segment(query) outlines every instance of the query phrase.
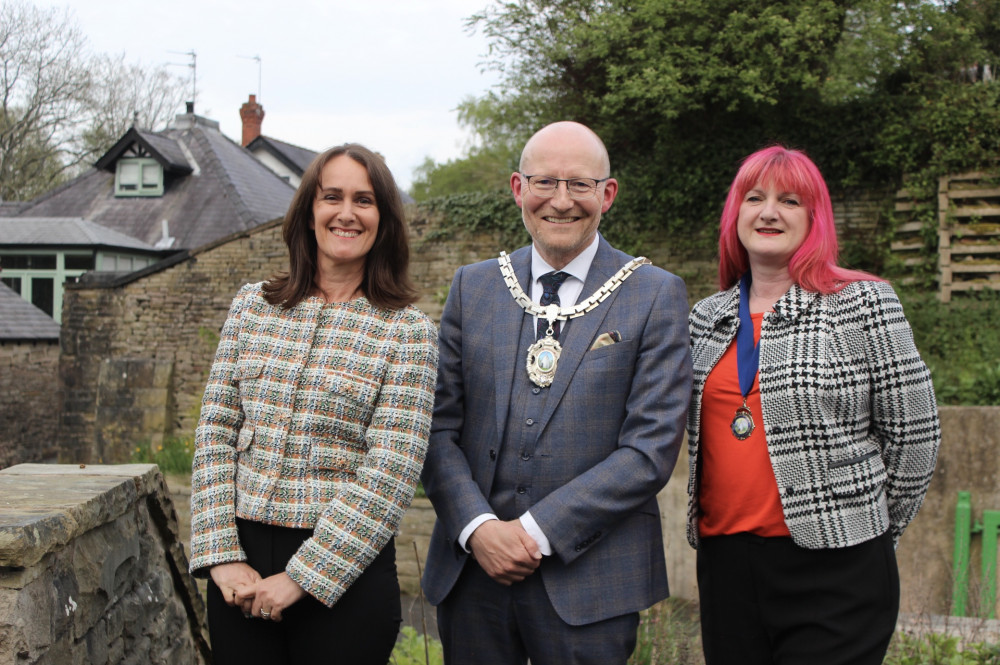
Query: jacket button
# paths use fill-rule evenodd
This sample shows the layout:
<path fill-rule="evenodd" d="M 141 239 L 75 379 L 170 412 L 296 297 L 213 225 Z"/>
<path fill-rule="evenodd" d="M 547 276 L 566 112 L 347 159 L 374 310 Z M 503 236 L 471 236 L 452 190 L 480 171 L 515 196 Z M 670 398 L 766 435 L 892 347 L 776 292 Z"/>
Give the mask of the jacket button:
<path fill-rule="evenodd" d="M 517 493 L 522 495 L 526 493 L 526 491 L 527 491 L 525 487 L 521 486 L 522 487 L 517 487 L 516 491 Z"/>
<path fill-rule="evenodd" d="M 525 422 L 526 422 L 526 425 L 531 426 L 534 424 L 534 420 L 532 418 L 528 418 Z"/>
<path fill-rule="evenodd" d="M 523 461 L 527 461 L 531 459 L 531 455 L 527 453 L 523 453 L 521 456 L 521 460 Z"/>
<path fill-rule="evenodd" d="M 496 460 L 497 455 L 495 449 L 491 449 L 489 452 L 489 456 L 491 460 Z"/>

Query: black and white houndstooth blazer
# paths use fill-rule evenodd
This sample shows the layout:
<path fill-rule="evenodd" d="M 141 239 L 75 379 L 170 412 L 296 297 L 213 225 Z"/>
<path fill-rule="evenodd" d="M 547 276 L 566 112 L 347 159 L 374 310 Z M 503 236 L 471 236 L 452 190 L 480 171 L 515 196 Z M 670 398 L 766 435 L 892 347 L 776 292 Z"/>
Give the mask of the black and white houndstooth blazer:
<path fill-rule="evenodd" d="M 941 437 L 939 418 L 929 371 L 919 356 L 897 295 L 888 283 L 870 281 L 852 282 L 837 294 L 822 295 L 794 285 L 764 317 L 761 334 L 759 379 L 765 436 L 786 522 L 795 543 L 809 549 L 845 547 L 863 542 L 890 530 L 896 542 L 923 502 L 934 468 Z M 702 397 L 706 378 L 734 339 L 738 326 L 739 285 L 696 303 L 689 318 L 693 361 L 693 394 L 688 417 L 689 451 L 689 502 L 687 535 L 692 547 L 698 547 L 698 468 Z"/>

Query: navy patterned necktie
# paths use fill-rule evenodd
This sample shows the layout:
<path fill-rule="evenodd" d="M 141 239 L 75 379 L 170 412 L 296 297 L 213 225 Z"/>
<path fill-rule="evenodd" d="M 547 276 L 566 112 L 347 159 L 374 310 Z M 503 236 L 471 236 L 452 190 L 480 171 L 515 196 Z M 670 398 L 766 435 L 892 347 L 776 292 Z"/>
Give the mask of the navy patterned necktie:
<path fill-rule="evenodd" d="M 562 271 L 545 273 L 539 279 L 543 287 L 543 294 L 539 303 L 543 308 L 551 304 L 560 305 L 560 300 L 558 294 L 559 288 L 570 275 Z M 540 339 L 545 336 L 545 333 L 548 327 L 548 320 L 543 316 L 539 316 L 537 320 L 537 331 L 536 338 Z M 553 329 L 553 338 L 558 339 L 560 327 L 560 321 L 554 321 L 552 325 Z"/>

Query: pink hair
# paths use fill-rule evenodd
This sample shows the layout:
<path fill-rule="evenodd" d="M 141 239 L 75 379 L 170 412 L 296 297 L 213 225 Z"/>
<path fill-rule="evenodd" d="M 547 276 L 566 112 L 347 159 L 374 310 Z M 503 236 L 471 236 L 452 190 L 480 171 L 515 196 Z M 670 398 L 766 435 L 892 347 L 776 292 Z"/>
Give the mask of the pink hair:
<path fill-rule="evenodd" d="M 745 159 L 731 185 L 721 217 L 719 246 L 720 256 L 719 275 L 720 287 L 724 290 L 734 285 L 749 268 L 748 254 L 739 239 L 737 225 L 741 204 L 747 192 L 758 184 L 764 183 L 785 191 L 794 192 L 809 212 L 810 226 L 807 236 L 789 261 L 789 270 L 792 278 L 802 289 L 822 293 L 836 293 L 853 281 L 868 280 L 885 281 L 871 274 L 839 267 L 837 261 L 839 250 L 831 202 L 827 186 L 818 168 L 803 152 L 776 145 L 757 151 Z"/>

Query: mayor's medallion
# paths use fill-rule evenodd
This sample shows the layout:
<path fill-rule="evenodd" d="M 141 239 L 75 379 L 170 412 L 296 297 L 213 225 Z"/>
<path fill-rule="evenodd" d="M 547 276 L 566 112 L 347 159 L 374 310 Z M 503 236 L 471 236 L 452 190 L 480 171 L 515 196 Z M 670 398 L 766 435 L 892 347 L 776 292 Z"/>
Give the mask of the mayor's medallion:
<path fill-rule="evenodd" d="M 539 387 L 548 387 L 553 381 L 561 351 L 561 346 L 558 341 L 551 337 L 547 336 L 540 339 L 530 346 L 528 350 L 526 367 L 530 380 Z"/>

